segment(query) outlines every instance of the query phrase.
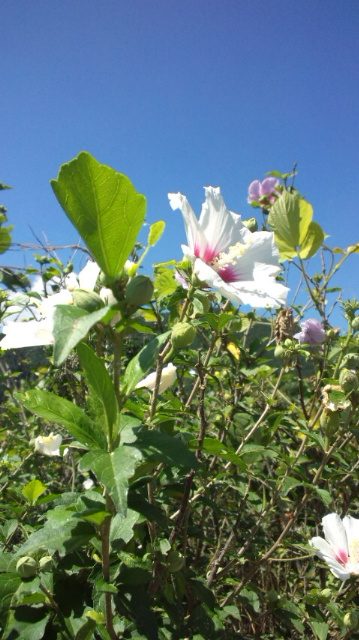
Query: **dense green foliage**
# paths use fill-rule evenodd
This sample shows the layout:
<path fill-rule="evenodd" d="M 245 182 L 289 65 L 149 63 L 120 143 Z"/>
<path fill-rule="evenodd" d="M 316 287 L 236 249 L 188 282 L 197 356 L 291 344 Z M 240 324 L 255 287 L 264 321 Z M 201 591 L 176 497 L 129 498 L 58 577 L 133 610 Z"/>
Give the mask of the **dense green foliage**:
<path fill-rule="evenodd" d="M 330 313 L 339 290 L 331 285 L 331 278 L 358 246 L 333 250 L 324 245 L 324 231 L 312 220 L 313 210 L 283 175 L 282 194 L 264 207 L 263 226 L 273 230 L 283 263 L 282 282 L 289 264 L 298 266 L 300 302 L 274 310 L 244 311 L 194 277 L 191 261 L 155 265 L 153 277 L 138 274 L 143 257 L 161 237 L 165 225 L 161 220 L 150 227 L 147 247 L 134 246 L 143 221 L 145 201 L 128 179 L 84 153 L 62 167 L 53 190 L 102 270 L 93 288 L 76 286 L 70 304 L 60 304 L 54 312 L 53 346 L 35 346 L 1 352 L 1 426 L 0 627 L 4 640 L 116 640 L 244 639 L 359 638 L 359 601 L 354 578 L 342 584 L 316 556 L 308 539 L 321 534 L 320 519 L 329 512 L 357 514 L 358 505 L 359 302 L 341 302 L 346 329 L 331 328 Z M 4 269 L 0 311 L 4 318 L 20 308 L 36 315 L 39 303 L 63 289 L 73 269 L 50 251 L 35 256 L 37 266 L 15 273 Z M 308 310 L 324 327 L 323 339 L 312 345 L 293 337 Z M 321 251 L 323 273 L 312 272 L 308 258 Z M 43 292 L 32 291 L 30 279 L 36 273 L 41 275 Z M 50 434 L 61 434 L 63 441 L 56 444 Z"/>

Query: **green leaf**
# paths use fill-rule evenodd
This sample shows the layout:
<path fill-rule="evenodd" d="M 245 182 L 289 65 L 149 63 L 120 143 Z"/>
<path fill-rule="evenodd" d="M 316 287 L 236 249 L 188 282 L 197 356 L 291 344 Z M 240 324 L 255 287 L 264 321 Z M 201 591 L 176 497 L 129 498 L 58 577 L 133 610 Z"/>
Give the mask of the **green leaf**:
<path fill-rule="evenodd" d="M 328 633 L 329 629 L 329 625 L 324 621 L 322 621 L 311 619 L 313 620 L 308 620 L 309 624 L 311 627 L 315 635 L 318 640 L 326 640 Z"/>
<path fill-rule="evenodd" d="M 12 230 L 13 226 L 10 226 L 6 227 L 0 228 L 0 254 L 4 253 L 8 248 L 12 240 L 12 238 L 10 234 L 11 229 Z"/>
<path fill-rule="evenodd" d="M 201 449 L 207 453 L 217 456 L 226 460 L 230 461 L 235 464 L 243 470 L 247 468 L 247 466 L 243 460 L 231 449 L 222 443 L 219 439 L 212 437 L 205 437 L 202 445 Z M 191 449 L 198 449 L 198 441 L 194 439 L 188 443 Z"/>
<path fill-rule="evenodd" d="M 15 610 L 10 612 L 9 620 L 5 632 L 4 638 L 11 640 L 17 638 L 23 640 L 41 640 L 45 637 L 45 630 L 50 617 L 47 611 L 44 607 L 32 607 L 28 605 L 19 605 Z"/>
<path fill-rule="evenodd" d="M 320 488 L 314 485 L 310 485 L 308 486 L 313 486 L 313 488 L 322 501 L 326 507 L 328 507 L 332 504 L 333 500 L 329 492 L 325 489 Z"/>
<path fill-rule="evenodd" d="M 158 242 L 162 235 L 164 231 L 165 227 L 165 223 L 163 220 L 159 220 L 151 225 L 150 227 L 148 239 L 148 245 L 153 246 Z"/>
<path fill-rule="evenodd" d="M 312 220 L 309 225 L 306 236 L 301 243 L 300 248 L 300 252 L 299 254 L 302 259 L 307 259 L 315 255 L 315 254 L 323 243 L 325 236 L 324 232 L 320 225 Z"/>
<path fill-rule="evenodd" d="M 22 493 L 27 500 L 32 504 L 36 503 L 38 497 L 46 491 L 46 487 L 41 481 L 37 479 L 33 479 L 22 488 Z"/>
<path fill-rule="evenodd" d="M 149 342 L 128 364 L 124 375 L 123 384 L 123 389 L 127 395 L 134 389 L 136 385 L 154 365 L 158 355 L 163 345 L 170 335 L 171 331 L 167 331 Z"/>
<path fill-rule="evenodd" d="M 59 305 L 55 307 L 54 318 L 54 326 L 53 330 L 54 340 L 54 360 L 57 365 L 62 364 L 69 354 L 72 349 L 84 338 L 92 327 L 98 322 L 105 317 L 110 308 L 106 306 L 89 314 L 85 309 L 70 305 Z"/>
<path fill-rule="evenodd" d="M 137 238 L 145 217 L 146 202 L 145 197 L 137 192 L 129 178 L 106 165 L 101 164 L 87 152 L 81 152 L 76 158 L 61 166 L 57 179 L 50 182 L 58 200 L 65 212 L 80 234 L 96 261 L 107 276 L 114 277 L 120 274 Z"/>
<path fill-rule="evenodd" d="M 178 287 L 178 283 L 175 279 L 173 270 L 168 268 L 161 267 L 157 272 L 154 283 L 156 295 L 157 299 L 160 300 L 173 293 Z"/>
<path fill-rule="evenodd" d="M 120 540 L 127 544 L 133 537 L 133 527 L 137 522 L 140 516 L 139 516 L 138 512 L 128 509 L 126 517 L 124 517 L 120 514 L 116 514 L 111 520 L 110 535 L 110 541 L 111 545 Z"/>
<path fill-rule="evenodd" d="M 93 527 L 89 522 L 77 519 L 72 512 L 61 510 L 54 519 L 50 519 L 45 523 L 43 527 L 31 534 L 27 541 L 24 544 L 16 553 L 16 557 L 35 553 L 40 550 L 46 549 L 50 553 L 57 551 L 61 553 L 68 553 L 86 544 L 95 532 Z"/>
<path fill-rule="evenodd" d="M 141 454 L 136 448 L 127 446 L 119 446 L 116 450 L 110 453 L 100 450 L 93 450 L 84 455 L 80 462 L 80 470 L 84 471 L 91 470 L 97 477 L 100 482 L 105 486 L 113 501 L 119 513 L 126 517 L 127 502 L 128 482 L 129 478 L 133 476 L 137 464 L 141 459 Z"/>
<path fill-rule="evenodd" d="M 100 402 L 102 406 L 105 419 L 105 431 L 108 436 L 110 444 L 117 433 L 118 429 L 119 417 L 118 406 L 114 386 L 110 376 L 103 362 L 92 350 L 87 344 L 80 343 L 77 348 L 77 352 L 82 366 L 84 370 L 87 382 L 89 386 Z"/>
<path fill-rule="evenodd" d="M 13 595 L 21 584 L 21 580 L 20 576 L 16 573 L 0 573 L 0 591 L 1 595 L 0 602 L 0 624 L 5 619 L 8 612 Z"/>
<path fill-rule="evenodd" d="M 17 394 L 19 398 L 27 409 L 47 420 L 65 427 L 74 438 L 78 440 L 87 447 L 107 447 L 105 435 L 100 430 L 96 430 L 92 422 L 81 408 L 71 402 L 52 393 L 47 391 L 36 389 L 27 391 L 25 394 Z"/>
<path fill-rule="evenodd" d="M 194 469 L 198 468 L 198 460 L 192 451 L 190 451 L 183 441 L 178 438 L 159 431 L 149 430 L 142 428 L 134 429 L 137 436 L 136 445 L 142 453 L 145 459 L 157 462 L 162 462 L 171 466 L 177 467 L 181 467 L 185 469 Z"/>

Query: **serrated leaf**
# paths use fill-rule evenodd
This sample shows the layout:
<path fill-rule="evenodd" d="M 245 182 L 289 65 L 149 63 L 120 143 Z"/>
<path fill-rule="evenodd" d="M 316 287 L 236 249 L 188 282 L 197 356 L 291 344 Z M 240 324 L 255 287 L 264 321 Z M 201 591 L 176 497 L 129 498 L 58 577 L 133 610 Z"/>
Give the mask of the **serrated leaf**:
<path fill-rule="evenodd" d="M 136 386 L 136 385 L 154 365 L 158 355 L 164 343 L 165 343 L 171 332 L 167 331 L 149 342 L 128 364 L 124 375 L 123 384 L 123 389 L 127 396 Z"/>
<path fill-rule="evenodd" d="M 312 220 L 313 212 L 311 204 L 297 195 L 284 191 L 272 206 L 268 219 L 268 223 L 274 231 L 276 242 L 282 259 L 291 259 L 302 247 L 302 245 L 305 241 L 305 253 L 309 253 L 313 248 L 318 238 L 318 229 L 314 226 L 307 239 L 308 230 Z"/>
<path fill-rule="evenodd" d="M 126 517 L 124 517 L 120 514 L 116 514 L 111 520 L 110 535 L 110 542 L 112 546 L 117 540 L 121 540 L 127 544 L 131 540 L 133 536 L 133 528 L 139 519 L 140 516 L 139 513 L 131 509 L 128 509 Z"/>
<path fill-rule="evenodd" d="M 110 443 L 116 437 L 118 429 L 119 415 L 117 400 L 113 383 L 109 374 L 103 362 L 92 350 L 89 346 L 84 343 L 80 343 L 77 348 L 77 352 L 82 366 L 84 370 L 87 383 L 102 405 L 103 413 L 105 420 L 105 432 L 108 436 Z"/>
<path fill-rule="evenodd" d="M 47 391 L 36 389 L 27 391 L 25 394 L 18 394 L 19 398 L 27 409 L 45 419 L 65 427 L 74 438 L 78 440 L 87 447 L 107 447 L 106 438 L 102 431 L 96 429 L 91 420 L 81 408 L 71 402 L 52 393 Z"/>
<path fill-rule="evenodd" d="M 144 196 L 138 193 L 129 178 L 106 165 L 100 164 L 89 152 L 81 152 L 76 158 L 61 166 L 57 179 L 50 182 L 58 201 L 78 231 L 97 262 L 105 274 L 110 277 L 116 277 L 122 270 L 134 245 L 145 218 L 146 200 Z"/>
<path fill-rule="evenodd" d="M 136 466 L 141 459 L 141 455 L 137 448 L 125 446 L 119 446 L 112 453 L 100 450 L 93 450 L 84 455 L 80 462 L 80 470 L 85 471 L 91 470 L 106 488 L 112 499 L 119 513 L 126 517 L 127 503 L 128 479 L 133 476 Z"/>
<path fill-rule="evenodd" d="M 57 365 L 61 365 L 68 356 L 70 352 L 87 334 L 90 329 L 98 322 L 103 319 L 110 309 L 110 307 L 106 306 L 96 311 L 89 313 L 84 309 L 71 305 L 57 305 L 54 312 L 54 324 L 53 328 L 54 344 L 54 360 Z"/>
<path fill-rule="evenodd" d="M 314 487 L 313 488 L 322 501 L 326 507 L 328 507 L 332 504 L 333 500 L 329 492 L 325 489 L 320 488 L 314 485 L 309 485 Z"/>
<path fill-rule="evenodd" d="M 158 242 L 162 235 L 164 231 L 165 227 L 165 222 L 162 220 L 158 220 L 150 226 L 149 234 L 148 239 L 148 245 L 153 246 Z"/>
<path fill-rule="evenodd" d="M 31 504 L 35 504 L 38 497 L 46 491 L 46 487 L 41 481 L 37 479 L 33 479 L 22 488 L 22 493 L 24 496 Z"/>
<path fill-rule="evenodd" d="M 302 259 L 306 259 L 310 258 L 315 255 L 318 250 L 322 244 L 325 236 L 323 230 L 319 224 L 313 221 L 309 225 L 306 236 L 300 244 L 300 250 L 299 254 Z"/>

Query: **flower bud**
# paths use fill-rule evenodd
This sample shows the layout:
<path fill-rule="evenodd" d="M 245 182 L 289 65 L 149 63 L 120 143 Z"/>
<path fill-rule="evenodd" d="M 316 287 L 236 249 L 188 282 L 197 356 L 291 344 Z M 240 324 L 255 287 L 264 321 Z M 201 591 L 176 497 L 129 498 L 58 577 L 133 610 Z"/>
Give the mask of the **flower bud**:
<path fill-rule="evenodd" d="M 339 427 L 340 421 L 340 411 L 332 411 L 328 409 L 324 409 L 320 417 L 320 425 L 326 435 L 331 435 L 337 431 Z"/>
<path fill-rule="evenodd" d="M 172 330 L 171 337 L 171 341 L 174 348 L 181 348 L 186 347 L 191 345 L 196 335 L 196 330 L 190 323 L 184 322 L 180 322 L 176 324 Z"/>
<path fill-rule="evenodd" d="M 141 275 L 137 275 L 128 282 L 125 293 L 125 298 L 128 303 L 136 307 L 139 307 L 149 302 L 152 298 L 154 289 L 153 284 L 151 280 L 148 276 Z"/>
<path fill-rule="evenodd" d="M 353 610 L 345 614 L 343 620 L 343 624 L 345 628 L 350 629 L 355 629 L 358 627 L 359 623 L 359 617 L 358 612 Z"/>
<path fill-rule="evenodd" d="M 100 296 L 94 292 L 84 289 L 78 288 L 74 289 L 72 293 L 74 302 L 75 305 L 91 313 L 103 307 L 103 302 Z"/>
<path fill-rule="evenodd" d="M 332 597 L 332 591 L 330 588 L 326 588 L 322 590 L 321 589 L 320 596 L 322 597 L 326 599 L 326 600 L 330 600 Z"/>
<path fill-rule="evenodd" d="M 258 224 L 256 218 L 252 217 L 246 220 L 242 220 L 242 223 L 252 232 L 254 232 L 258 230 Z"/>
<path fill-rule="evenodd" d="M 344 366 L 350 369 L 359 369 L 359 354 L 357 353 L 350 353 L 345 356 L 344 355 L 343 362 Z"/>
<path fill-rule="evenodd" d="M 352 391 L 357 389 L 359 385 L 358 379 L 355 373 L 349 369 L 343 368 L 340 373 L 339 378 L 339 383 L 342 388 L 346 394 L 350 393 Z"/>
<path fill-rule="evenodd" d="M 185 562 L 183 555 L 175 550 L 171 550 L 168 554 L 167 558 L 168 560 L 168 566 L 171 573 L 174 573 L 181 570 L 184 566 Z"/>
<path fill-rule="evenodd" d="M 112 283 L 112 279 L 107 276 L 103 271 L 100 271 L 100 273 L 98 277 L 99 281 L 100 284 L 105 287 L 111 287 Z"/>
<path fill-rule="evenodd" d="M 357 316 L 355 316 L 351 323 L 353 331 L 355 332 L 356 331 L 359 329 L 359 315 Z"/>
<path fill-rule="evenodd" d="M 53 564 L 53 560 L 51 556 L 43 556 L 39 561 L 39 570 L 43 572 L 47 572 L 52 570 Z"/>
<path fill-rule="evenodd" d="M 37 572 L 37 565 L 36 561 L 32 558 L 28 556 L 24 556 L 17 561 L 16 568 L 17 572 L 21 578 L 29 578 L 35 576 Z"/>
<path fill-rule="evenodd" d="M 285 357 L 286 353 L 286 349 L 280 344 L 278 344 L 275 348 L 274 352 L 274 356 L 281 359 Z"/>

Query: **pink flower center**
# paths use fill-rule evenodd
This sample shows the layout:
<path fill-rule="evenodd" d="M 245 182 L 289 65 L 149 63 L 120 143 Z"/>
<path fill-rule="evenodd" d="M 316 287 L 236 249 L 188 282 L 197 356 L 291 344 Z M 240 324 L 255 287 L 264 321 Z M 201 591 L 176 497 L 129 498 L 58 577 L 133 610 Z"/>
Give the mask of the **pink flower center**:
<path fill-rule="evenodd" d="M 348 562 L 348 555 L 345 549 L 340 549 L 336 551 L 335 556 L 336 560 L 340 563 L 344 565 L 345 564 Z"/>

